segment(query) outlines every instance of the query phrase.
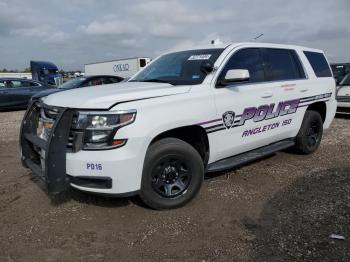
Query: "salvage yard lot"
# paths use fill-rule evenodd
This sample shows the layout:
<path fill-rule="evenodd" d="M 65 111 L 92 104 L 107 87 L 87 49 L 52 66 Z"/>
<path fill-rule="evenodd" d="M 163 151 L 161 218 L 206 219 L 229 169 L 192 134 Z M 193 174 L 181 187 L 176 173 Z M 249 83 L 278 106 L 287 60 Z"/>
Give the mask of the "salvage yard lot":
<path fill-rule="evenodd" d="M 107 198 L 86 194 L 73 190 L 62 197 L 51 200 L 42 189 L 40 182 L 31 176 L 29 171 L 21 167 L 19 159 L 18 138 L 20 121 L 24 112 L 0 112 L 0 261 L 137 261 L 141 259 L 148 261 L 173 261 L 177 260 L 202 261 L 272 261 L 291 260 L 350 261 L 350 118 L 336 118 L 330 129 L 326 131 L 320 149 L 314 154 L 307 156 L 291 154 L 286 152 L 279 153 L 272 157 L 240 168 L 207 177 L 199 195 L 194 201 L 180 209 L 167 211 L 154 211 L 145 207 L 137 197 L 124 199 Z M 329 239 L 332 232 L 346 237 L 345 241 Z"/>

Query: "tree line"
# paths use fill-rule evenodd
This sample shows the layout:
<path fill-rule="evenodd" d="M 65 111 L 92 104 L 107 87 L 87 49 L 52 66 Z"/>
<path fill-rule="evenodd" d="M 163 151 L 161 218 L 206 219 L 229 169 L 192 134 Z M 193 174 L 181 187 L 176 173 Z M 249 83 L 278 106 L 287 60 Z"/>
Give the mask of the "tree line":
<path fill-rule="evenodd" d="M 0 73 L 29 73 L 31 72 L 31 68 L 29 66 L 27 69 L 26 67 L 23 71 L 21 70 L 17 70 L 5 69 L 7 68 L 0 69 Z"/>

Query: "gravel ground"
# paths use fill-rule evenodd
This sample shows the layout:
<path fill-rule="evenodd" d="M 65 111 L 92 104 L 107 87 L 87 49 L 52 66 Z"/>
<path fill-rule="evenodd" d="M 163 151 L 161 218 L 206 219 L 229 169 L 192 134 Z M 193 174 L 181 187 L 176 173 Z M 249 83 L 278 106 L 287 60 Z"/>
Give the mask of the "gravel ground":
<path fill-rule="evenodd" d="M 350 118 L 336 118 L 330 129 L 326 131 L 321 147 L 316 153 L 308 156 L 296 155 L 284 152 L 238 169 L 212 175 L 206 179 L 199 195 L 193 202 L 180 209 L 160 212 L 146 208 L 137 197 L 124 199 L 105 198 L 86 194 L 72 190 L 60 199 L 50 200 L 44 191 L 41 182 L 31 176 L 29 171 L 21 167 L 18 152 L 18 136 L 20 120 L 24 111 L 0 113 L 0 261 L 184 261 L 350 261 Z M 334 240 L 329 237 L 332 233 L 344 236 L 346 240 Z"/>

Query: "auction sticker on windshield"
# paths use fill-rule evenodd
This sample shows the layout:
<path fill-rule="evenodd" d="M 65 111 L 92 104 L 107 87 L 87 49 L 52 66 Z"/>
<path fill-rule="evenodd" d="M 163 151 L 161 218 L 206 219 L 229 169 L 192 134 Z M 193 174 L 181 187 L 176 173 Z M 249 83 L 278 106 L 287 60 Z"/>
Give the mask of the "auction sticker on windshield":
<path fill-rule="evenodd" d="M 188 60 L 207 60 L 213 55 L 209 54 L 203 54 L 201 55 L 193 55 L 188 58 Z"/>

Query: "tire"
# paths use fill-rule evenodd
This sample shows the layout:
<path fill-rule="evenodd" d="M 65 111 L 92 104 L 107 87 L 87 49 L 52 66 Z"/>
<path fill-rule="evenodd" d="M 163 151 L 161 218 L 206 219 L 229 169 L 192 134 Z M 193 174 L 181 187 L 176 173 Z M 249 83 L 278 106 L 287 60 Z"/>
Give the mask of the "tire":
<path fill-rule="evenodd" d="M 323 132 L 323 122 L 320 114 L 315 111 L 309 110 L 305 113 L 302 125 L 295 140 L 296 141 L 295 148 L 298 153 L 305 154 L 310 154 L 316 151 L 320 144 L 322 138 Z"/>
<path fill-rule="evenodd" d="M 199 191 L 204 177 L 204 166 L 203 161 L 196 149 L 189 144 L 177 138 L 164 138 L 150 145 L 145 158 L 142 177 L 140 197 L 146 205 L 154 209 L 170 209 L 180 207 L 184 205 L 194 198 Z"/>

